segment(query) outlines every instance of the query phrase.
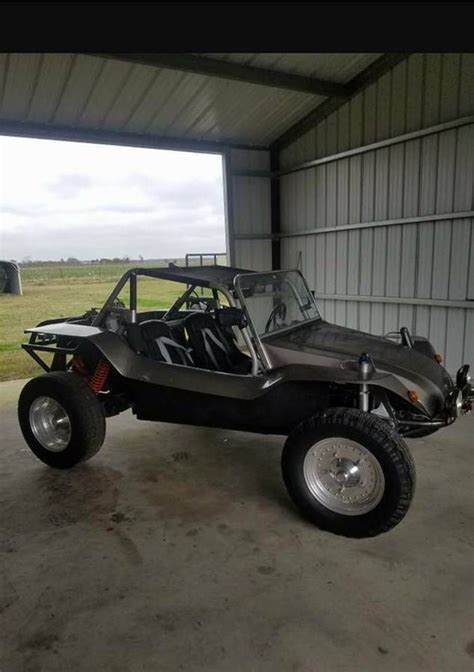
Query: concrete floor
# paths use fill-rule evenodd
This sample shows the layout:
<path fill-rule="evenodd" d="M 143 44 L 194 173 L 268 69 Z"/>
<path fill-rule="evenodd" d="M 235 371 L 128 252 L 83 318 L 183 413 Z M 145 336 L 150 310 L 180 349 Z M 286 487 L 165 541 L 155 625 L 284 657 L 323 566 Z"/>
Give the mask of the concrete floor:
<path fill-rule="evenodd" d="M 421 670 L 459 672 L 473 669 L 473 528 L 469 521 L 473 508 L 473 417 L 466 417 L 431 438 L 411 442 L 418 468 L 418 489 L 411 511 L 401 525 L 386 535 L 370 540 L 349 540 L 324 533 L 301 520 L 290 504 L 280 478 L 279 463 L 282 439 L 224 431 L 138 422 L 128 413 L 109 421 L 105 446 L 92 461 L 69 472 L 54 471 L 37 461 L 23 442 L 16 421 L 16 402 L 22 380 L 1 385 L 0 514 L 0 668 L 1 672 L 78 671 L 136 672 L 215 671 L 368 672 Z"/>

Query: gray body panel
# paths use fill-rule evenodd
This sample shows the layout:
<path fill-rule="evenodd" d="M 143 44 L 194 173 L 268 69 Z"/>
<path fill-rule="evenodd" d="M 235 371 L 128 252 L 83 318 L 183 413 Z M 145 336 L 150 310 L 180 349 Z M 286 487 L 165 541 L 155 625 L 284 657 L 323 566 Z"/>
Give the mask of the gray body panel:
<path fill-rule="evenodd" d="M 287 381 L 313 382 L 320 381 L 328 383 L 334 381 L 336 375 L 338 382 L 351 384 L 360 382 L 358 371 L 346 370 L 335 371 L 331 368 L 317 365 L 311 366 L 296 363 L 274 368 L 257 376 L 225 373 L 157 361 L 135 354 L 121 337 L 111 332 L 104 332 L 89 339 L 123 377 L 142 382 L 162 385 L 170 387 L 234 398 L 254 399 L 268 392 L 273 387 Z M 377 372 L 370 381 L 381 386 L 388 385 L 390 376 Z"/>
<path fill-rule="evenodd" d="M 323 320 L 317 320 L 308 324 L 281 334 L 261 339 L 273 366 L 281 367 L 290 362 L 313 367 L 329 368 L 335 381 L 341 380 L 340 373 L 346 367 L 354 368 L 362 352 L 368 352 L 373 358 L 377 374 L 382 374 L 382 378 L 372 378 L 368 383 L 381 386 L 396 393 L 407 401 L 407 389 L 416 390 L 420 401 L 414 406 L 432 416 L 441 410 L 446 396 L 454 385 L 446 370 L 433 359 L 418 351 L 384 338 L 329 323 Z"/>
<path fill-rule="evenodd" d="M 161 362 L 136 354 L 122 337 L 113 332 L 95 327 L 64 322 L 28 329 L 30 333 L 41 333 L 87 341 L 99 351 L 122 377 L 133 381 L 232 399 L 250 400 L 262 397 L 275 387 L 288 383 L 298 382 L 349 385 L 362 383 L 356 362 L 362 352 L 369 352 L 374 360 L 376 372 L 365 382 L 391 392 L 408 402 L 407 389 L 415 389 L 420 401 L 412 405 L 417 411 L 432 417 L 441 411 L 445 398 L 452 386 L 451 380 L 445 369 L 425 355 L 386 339 L 330 324 L 322 320 L 317 321 L 262 340 L 271 365 L 270 369 L 256 376 L 225 373 Z"/>
<path fill-rule="evenodd" d="M 51 324 L 27 329 L 26 328 L 25 333 L 47 334 L 61 337 L 80 338 L 89 338 L 98 335 L 106 330 L 97 327 L 85 325 L 76 324 L 68 322 L 59 322 Z"/>

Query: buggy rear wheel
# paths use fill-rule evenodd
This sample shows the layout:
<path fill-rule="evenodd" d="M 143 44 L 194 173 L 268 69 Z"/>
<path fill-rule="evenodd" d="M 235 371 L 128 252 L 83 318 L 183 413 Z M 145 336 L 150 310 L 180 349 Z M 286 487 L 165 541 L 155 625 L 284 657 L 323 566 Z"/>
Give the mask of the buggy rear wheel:
<path fill-rule="evenodd" d="M 78 463 L 89 459 L 98 452 L 105 438 L 105 418 L 98 399 L 82 378 L 71 372 L 58 371 L 45 374 L 31 380 L 24 387 L 20 395 L 18 406 L 19 423 L 24 437 L 33 453 L 42 461 L 52 467 L 63 469 L 70 468 Z"/>
<path fill-rule="evenodd" d="M 407 513 L 414 493 L 416 478 L 413 460 L 404 441 L 384 420 L 356 409 L 334 408 L 320 413 L 297 427 L 288 438 L 283 451 L 282 460 L 283 477 L 291 497 L 304 516 L 320 528 L 348 537 L 364 537 L 375 536 L 389 530 L 399 523 Z"/>

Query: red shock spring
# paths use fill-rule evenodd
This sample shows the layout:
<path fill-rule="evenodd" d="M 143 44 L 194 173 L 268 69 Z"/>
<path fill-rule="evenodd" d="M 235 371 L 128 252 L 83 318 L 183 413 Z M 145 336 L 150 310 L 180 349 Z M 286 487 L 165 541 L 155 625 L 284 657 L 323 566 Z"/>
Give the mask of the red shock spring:
<path fill-rule="evenodd" d="M 109 363 L 103 359 L 99 360 L 99 361 L 93 374 L 89 380 L 88 383 L 89 388 L 96 394 L 97 394 L 101 391 L 109 373 L 111 368 Z"/>

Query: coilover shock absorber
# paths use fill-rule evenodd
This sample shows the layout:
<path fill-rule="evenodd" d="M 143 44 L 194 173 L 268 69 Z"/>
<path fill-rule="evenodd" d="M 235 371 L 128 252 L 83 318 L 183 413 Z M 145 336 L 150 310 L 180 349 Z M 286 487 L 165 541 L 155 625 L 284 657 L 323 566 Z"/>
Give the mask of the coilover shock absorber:
<path fill-rule="evenodd" d="M 371 377 L 375 369 L 371 356 L 367 353 L 362 353 L 359 359 L 359 367 L 360 377 L 362 380 L 366 380 Z M 359 395 L 359 409 L 368 413 L 370 406 L 369 385 L 364 382 L 360 384 Z"/>
<path fill-rule="evenodd" d="M 111 368 L 110 363 L 103 359 L 100 359 L 98 362 L 94 372 L 88 382 L 89 387 L 96 395 L 102 390 Z"/>

